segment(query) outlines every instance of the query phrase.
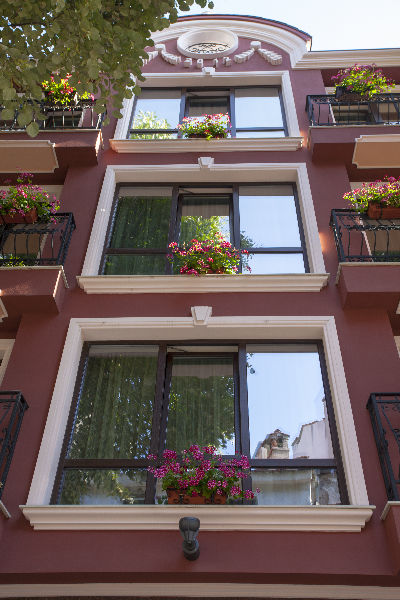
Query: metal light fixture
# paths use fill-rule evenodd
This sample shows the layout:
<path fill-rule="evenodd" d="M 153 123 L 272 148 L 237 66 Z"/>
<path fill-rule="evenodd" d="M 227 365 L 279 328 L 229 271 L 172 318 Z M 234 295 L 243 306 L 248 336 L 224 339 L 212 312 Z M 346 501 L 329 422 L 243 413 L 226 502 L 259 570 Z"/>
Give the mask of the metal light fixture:
<path fill-rule="evenodd" d="M 199 531 L 200 524 L 200 520 L 195 517 L 182 517 L 179 522 L 179 528 L 183 538 L 183 551 L 185 558 L 192 561 L 197 559 L 200 553 L 199 544 L 198 540 L 196 539 Z"/>

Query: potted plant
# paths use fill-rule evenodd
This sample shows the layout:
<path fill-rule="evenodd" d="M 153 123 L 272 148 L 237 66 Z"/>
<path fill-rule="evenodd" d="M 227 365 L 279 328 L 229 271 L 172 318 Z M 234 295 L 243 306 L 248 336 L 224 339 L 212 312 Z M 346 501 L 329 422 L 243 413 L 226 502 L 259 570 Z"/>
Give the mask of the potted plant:
<path fill-rule="evenodd" d="M 229 114 L 220 114 L 208 115 L 208 114 L 197 117 L 185 117 L 182 123 L 178 124 L 178 128 L 184 138 L 204 138 L 208 140 L 222 138 L 227 138 L 230 134 L 230 127 L 231 129 Z"/>
<path fill-rule="evenodd" d="M 248 254 L 247 250 L 238 250 L 232 247 L 231 243 L 226 241 L 221 233 L 217 232 L 204 239 L 192 239 L 188 247 L 185 242 L 179 247 L 175 241 L 169 245 L 171 254 L 168 255 L 168 259 L 179 268 L 179 273 L 189 275 L 222 274 L 236 274 L 240 261 L 240 254 Z M 251 267 L 246 267 L 249 271 Z"/>
<path fill-rule="evenodd" d="M 216 448 L 211 445 L 200 448 L 198 445 L 193 445 L 188 449 L 184 449 L 180 457 L 174 450 L 164 450 L 160 464 L 155 455 L 149 455 L 149 459 L 155 464 L 147 470 L 157 478 L 162 480 L 162 489 L 167 492 L 168 504 L 225 504 L 228 498 L 237 499 L 243 498 L 252 500 L 256 495 L 250 490 L 242 490 L 241 480 L 248 477 L 250 466 L 247 456 L 238 456 L 232 459 L 224 460 L 221 455 L 216 453 Z"/>
<path fill-rule="evenodd" d="M 394 218 L 400 219 L 400 178 L 390 177 L 386 176 L 383 180 L 379 180 L 369 183 L 363 183 L 362 187 L 351 191 L 342 196 L 344 200 L 349 201 L 351 206 L 360 212 L 366 212 L 370 218 L 378 219 L 379 218 L 385 218 L 389 219 Z"/>
<path fill-rule="evenodd" d="M 67 74 L 65 78 L 61 78 L 58 82 L 52 75 L 50 81 L 43 81 L 41 85 L 44 93 L 46 104 L 52 108 L 55 107 L 61 107 L 66 109 L 70 109 L 75 106 L 81 101 L 94 101 L 94 96 L 88 92 L 85 92 L 79 96 L 78 96 L 76 88 L 69 84 L 70 74 Z"/>
<path fill-rule="evenodd" d="M 4 224 L 10 224 L 33 223 L 38 220 L 43 221 L 50 221 L 60 207 L 55 196 L 50 196 L 50 194 L 41 187 L 32 184 L 32 179 L 33 175 L 29 173 L 19 173 L 17 176 L 17 184 L 9 186 L 7 190 L 0 190 L 0 221 Z"/>
<path fill-rule="evenodd" d="M 394 81 L 386 77 L 381 70 L 377 68 L 375 64 L 367 65 L 361 65 L 355 64 L 355 65 L 339 71 L 336 75 L 331 78 L 335 86 L 335 97 L 343 101 L 355 101 L 363 99 L 372 99 L 373 97 L 389 90 L 396 85 Z"/>

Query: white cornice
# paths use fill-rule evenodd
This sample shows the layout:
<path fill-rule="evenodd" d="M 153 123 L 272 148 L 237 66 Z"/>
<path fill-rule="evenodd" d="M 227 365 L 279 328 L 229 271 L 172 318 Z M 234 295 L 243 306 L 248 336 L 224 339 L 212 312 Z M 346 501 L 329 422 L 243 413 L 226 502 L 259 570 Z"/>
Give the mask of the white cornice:
<path fill-rule="evenodd" d="M 400 587 L 344 585 L 321 585 L 276 583 L 272 584 L 264 584 L 228 582 L 222 583 L 208 582 L 203 580 L 200 585 L 198 581 L 187 583 L 160 582 L 110 583 L 70 583 L 60 584 L 56 583 L 48 584 L 3 584 L 0 588 L 0 598 L 51 597 L 81 596 L 90 597 L 120 597 L 125 596 L 132 597 L 155 597 L 172 596 L 178 598 L 196 598 L 200 592 L 202 597 L 219 598 L 274 598 L 300 600 L 398 600 L 400 596 Z"/>
<path fill-rule="evenodd" d="M 398 507 L 400 511 L 400 501 L 388 501 L 385 506 L 380 517 L 383 522 L 386 518 L 388 514 L 391 509 L 391 507 Z"/>
<path fill-rule="evenodd" d="M 346 50 L 316 51 L 307 52 L 293 64 L 293 69 L 315 69 L 342 68 L 351 66 L 356 63 L 365 64 L 369 64 L 373 63 L 380 67 L 399 66 L 400 62 L 400 48 L 391 48 L 387 49 L 378 49 Z"/>
<path fill-rule="evenodd" d="M 193 29 L 211 29 L 216 27 L 228 29 L 240 37 L 263 41 L 263 42 L 274 45 L 288 53 L 290 57 L 292 65 L 296 63 L 305 53 L 310 43 L 289 30 L 267 23 L 262 23 L 251 21 L 240 21 L 233 19 L 200 19 L 202 18 L 188 21 L 181 21 L 171 25 L 168 29 L 153 33 L 152 38 L 155 44 L 179 37 L 180 35 Z"/>
<path fill-rule="evenodd" d="M 231 292 L 237 293 L 266 292 L 318 292 L 327 285 L 329 274 L 324 273 L 320 274 L 312 273 L 313 274 L 247 275 L 209 275 L 201 276 L 169 275 L 152 276 L 132 275 L 115 275 L 77 276 L 79 286 L 88 294 L 128 294 L 151 293 L 208 293 Z"/>
<path fill-rule="evenodd" d="M 253 138 L 237 138 L 215 139 L 208 140 L 204 139 L 164 139 L 148 140 L 128 139 L 124 140 L 110 139 L 110 145 L 113 150 L 119 153 L 177 153 L 200 152 L 233 152 L 256 151 L 295 151 L 302 147 L 303 137 L 259 138 Z"/>
<path fill-rule="evenodd" d="M 359 532 L 371 518 L 375 506 L 220 506 L 195 506 L 195 514 L 200 518 L 202 531 L 227 531 L 231 530 L 254 531 L 292 531 Z M 23 513 L 35 530 L 176 530 L 179 519 L 183 516 L 192 514 L 194 510 L 193 506 L 170 506 L 166 505 L 144 506 L 74 506 L 50 505 L 52 506 L 21 506 Z"/>

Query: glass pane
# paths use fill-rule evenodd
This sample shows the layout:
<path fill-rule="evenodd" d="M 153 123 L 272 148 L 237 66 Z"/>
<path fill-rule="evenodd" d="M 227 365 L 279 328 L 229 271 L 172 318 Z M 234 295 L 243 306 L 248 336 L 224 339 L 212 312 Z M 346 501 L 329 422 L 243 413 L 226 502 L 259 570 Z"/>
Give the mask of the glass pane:
<path fill-rule="evenodd" d="M 131 346 L 123 352 L 105 347 L 104 354 L 89 356 L 82 390 L 77 410 L 68 458 L 144 458 L 149 454 L 157 365 L 157 347 Z"/>
<path fill-rule="evenodd" d="M 116 254 L 110 255 L 106 255 L 104 267 L 104 275 L 165 275 L 166 259 L 166 255 L 150 254 L 144 255 L 138 254 L 120 255 Z"/>
<path fill-rule="evenodd" d="M 325 505 L 340 504 L 340 498 L 337 479 L 336 470 L 332 469 L 263 469 L 252 469 L 252 486 L 254 491 L 257 487 L 261 490 L 255 497 L 255 502 L 259 505 Z"/>
<path fill-rule="evenodd" d="M 152 195 L 140 194 L 142 195 L 122 196 L 118 197 L 118 203 L 112 230 L 110 245 L 111 248 L 167 248 L 168 244 L 168 237 L 171 207 L 171 194 L 167 195 Z"/>
<path fill-rule="evenodd" d="M 62 491 L 58 503 L 66 505 L 72 504 L 89 505 L 121 505 L 144 504 L 147 472 L 146 469 L 128 469 L 112 470 L 98 469 L 78 470 L 73 469 L 64 471 Z"/>
<path fill-rule="evenodd" d="M 218 232 L 222 233 L 226 240 L 230 240 L 230 230 L 229 211 L 230 197 L 194 196 L 184 196 L 182 200 L 182 211 L 181 226 L 179 242 L 189 242 L 194 238 L 203 239 L 212 234 Z"/>
<path fill-rule="evenodd" d="M 256 138 L 285 137 L 285 133 L 283 129 L 281 130 L 257 130 L 259 131 L 253 130 L 254 131 L 248 130 L 236 130 L 236 137 L 241 138 Z"/>
<path fill-rule="evenodd" d="M 278 92 L 278 88 L 248 88 L 246 89 L 237 89 L 235 93 L 235 109 L 236 127 L 240 128 L 255 127 L 283 127 L 282 111 Z"/>
<path fill-rule="evenodd" d="M 187 103 L 187 113 L 189 117 L 197 117 L 209 114 L 225 114 L 228 112 L 229 104 L 228 92 L 221 92 L 217 93 L 209 92 L 188 92 Z"/>
<path fill-rule="evenodd" d="M 131 129 L 172 129 L 176 128 L 179 122 L 179 118 L 181 98 L 181 90 L 142 90 L 136 101 L 134 116 Z"/>
<path fill-rule="evenodd" d="M 225 454 L 235 454 L 234 397 L 233 358 L 229 357 L 203 356 L 179 356 L 173 358 L 172 376 L 169 397 L 169 409 L 166 442 L 166 447 L 179 452 L 193 444 L 197 444 L 201 446 L 212 444 Z"/>
<path fill-rule="evenodd" d="M 250 254 L 242 256 L 243 274 L 272 274 L 295 273 L 305 273 L 303 254 L 265 254 L 259 253 Z M 249 266 L 251 271 L 246 270 L 244 266 Z"/>
<path fill-rule="evenodd" d="M 275 186 L 239 186 L 239 203 L 241 244 L 243 248 L 258 247 L 301 247 L 301 243 L 295 201 L 292 187 L 288 185 Z"/>
<path fill-rule="evenodd" d="M 261 346 L 247 348 L 247 376 L 251 457 L 262 459 L 294 459 L 301 458 L 318 459 L 333 458 L 332 446 L 325 397 L 318 351 L 314 344 L 309 344 L 307 353 L 303 345 L 298 353 L 291 348 L 286 351 L 285 346 L 269 348 L 265 346 L 264 351 Z"/>

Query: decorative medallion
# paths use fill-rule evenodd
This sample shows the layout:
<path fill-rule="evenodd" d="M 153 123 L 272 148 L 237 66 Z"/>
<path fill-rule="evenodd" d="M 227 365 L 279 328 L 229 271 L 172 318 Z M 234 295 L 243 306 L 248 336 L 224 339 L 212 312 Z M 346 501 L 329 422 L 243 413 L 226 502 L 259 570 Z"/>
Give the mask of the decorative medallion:
<path fill-rule="evenodd" d="M 186 50 L 196 54 L 202 54 L 200 55 L 219 53 L 230 49 L 230 45 L 218 42 L 200 42 L 202 43 L 197 43 L 187 47 Z"/>

